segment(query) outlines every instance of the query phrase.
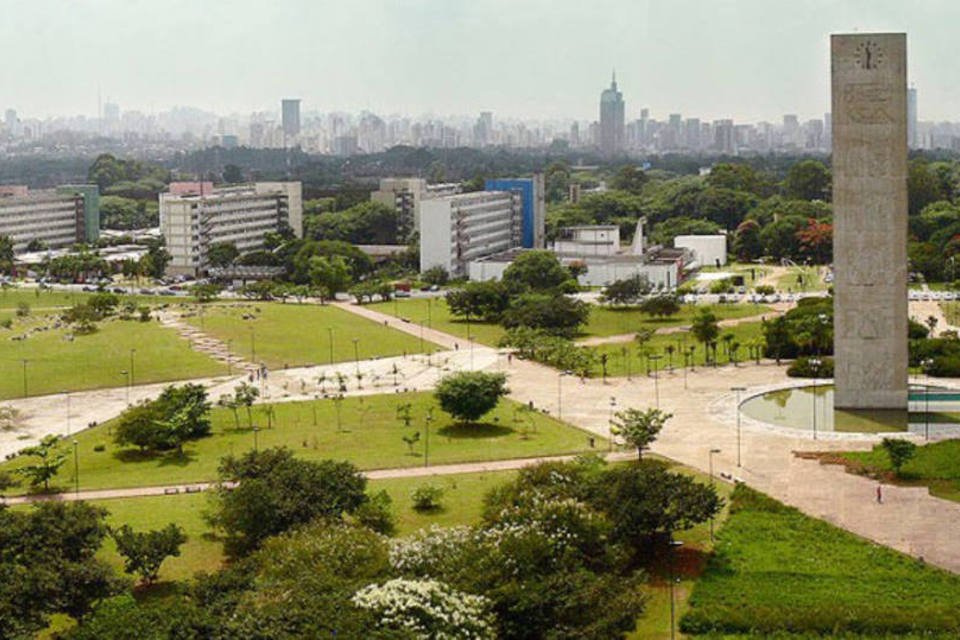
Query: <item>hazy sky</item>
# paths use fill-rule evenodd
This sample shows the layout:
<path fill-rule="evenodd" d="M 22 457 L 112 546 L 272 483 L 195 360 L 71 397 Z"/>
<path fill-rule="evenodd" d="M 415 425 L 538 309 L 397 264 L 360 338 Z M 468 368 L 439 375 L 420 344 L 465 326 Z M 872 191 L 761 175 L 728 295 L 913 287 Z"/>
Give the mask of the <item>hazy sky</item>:
<path fill-rule="evenodd" d="M 708 119 L 732 116 L 739 121 L 779 120 L 783 113 L 797 113 L 803 118 L 820 117 L 829 104 L 828 34 L 846 31 L 907 31 L 910 79 L 918 88 L 921 120 L 960 119 L 960 3 L 956 0 L 159 0 L 0 0 L 0 106 L 17 108 L 23 117 L 96 112 L 97 90 L 124 109 L 163 110 L 175 105 L 191 105 L 224 113 L 277 109 L 280 97 L 302 97 L 304 110 L 370 110 L 383 114 L 470 114 L 491 109 L 499 117 L 596 119 L 598 98 L 615 66 L 629 121 L 645 106 L 660 120 L 672 111 Z"/>

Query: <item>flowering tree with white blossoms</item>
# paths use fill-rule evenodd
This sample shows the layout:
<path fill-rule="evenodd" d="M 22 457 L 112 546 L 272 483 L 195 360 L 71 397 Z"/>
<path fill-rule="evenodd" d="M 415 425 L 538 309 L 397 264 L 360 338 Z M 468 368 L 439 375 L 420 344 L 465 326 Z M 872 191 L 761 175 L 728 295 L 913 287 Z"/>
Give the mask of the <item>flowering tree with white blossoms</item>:
<path fill-rule="evenodd" d="M 353 604 L 360 608 L 372 611 L 378 616 L 382 625 L 408 631 L 425 640 L 492 640 L 496 637 L 493 617 L 490 611 L 490 601 L 485 597 L 467 594 L 453 589 L 444 583 L 434 580 L 393 579 L 381 584 L 370 584 L 356 592 L 352 599 Z"/>

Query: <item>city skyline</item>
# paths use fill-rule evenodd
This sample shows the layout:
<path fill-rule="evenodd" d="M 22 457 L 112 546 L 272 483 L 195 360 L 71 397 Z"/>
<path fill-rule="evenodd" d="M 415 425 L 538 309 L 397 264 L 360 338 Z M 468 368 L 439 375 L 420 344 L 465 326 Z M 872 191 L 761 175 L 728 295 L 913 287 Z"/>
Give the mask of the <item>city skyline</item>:
<path fill-rule="evenodd" d="M 953 120 L 960 97 L 960 72 L 949 64 L 950 39 L 940 26 L 960 17 L 960 8 L 941 1 L 926 2 L 907 11 L 895 2 L 812 2 L 799 9 L 785 2 L 627 2 L 612 0 L 597 7 L 534 0 L 518 3 L 489 0 L 473 3 L 406 2 L 310 3 L 290 0 L 277 7 L 246 12 L 243 1 L 228 4 L 174 2 L 160 6 L 144 2 L 65 4 L 58 0 L 13 2 L 19 19 L 0 27 L 0 33 L 11 50 L 29 51 L 39 29 L 46 45 L 42 53 L 0 70 L 7 107 L 34 118 L 83 114 L 93 118 L 106 102 L 152 114 L 183 104 L 222 114 L 275 110 L 278 96 L 300 96 L 304 113 L 369 111 L 381 114 L 470 114 L 492 110 L 501 119 L 596 120 L 595 96 L 601 81 L 616 67 L 628 121 L 638 118 L 642 107 L 654 113 L 692 113 L 705 120 L 730 118 L 739 122 L 777 121 L 787 112 L 814 119 L 829 110 L 824 72 L 828 67 L 828 34 L 842 29 L 905 31 L 911 36 L 911 82 L 922 88 L 920 120 Z M 741 29 L 748 21 L 752 28 L 747 38 Z M 519 42 L 522 46 L 502 47 L 503 42 Z"/>

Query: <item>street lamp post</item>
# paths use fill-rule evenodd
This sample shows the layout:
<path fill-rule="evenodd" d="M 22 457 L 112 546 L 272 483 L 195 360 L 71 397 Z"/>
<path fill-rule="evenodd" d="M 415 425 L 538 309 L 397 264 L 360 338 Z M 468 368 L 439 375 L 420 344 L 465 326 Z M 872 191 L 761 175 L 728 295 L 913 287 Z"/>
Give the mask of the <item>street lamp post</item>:
<path fill-rule="evenodd" d="M 71 397 L 69 391 L 64 391 L 66 398 L 66 436 L 69 437 L 71 433 Z"/>
<path fill-rule="evenodd" d="M 136 349 L 131 347 L 130 352 L 130 384 L 132 387 L 135 383 L 135 359 Z"/>
<path fill-rule="evenodd" d="M 474 371 L 474 348 L 475 340 L 472 336 L 469 338 L 470 350 L 470 369 Z"/>
<path fill-rule="evenodd" d="M 355 362 L 356 372 L 358 376 L 360 374 L 359 361 L 359 353 L 358 348 L 359 338 L 353 338 L 352 341 L 354 346 L 355 358 Z"/>
<path fill-rule="evenodd" d="M 923 385 L 925 410 L 924 409 L 925 425 L 924 436 L 927 441 L 929 440 L 929 388 L 929 380 L 926 380 Z M 933 363 L 933 359 L 927 358 L 920 363 L 925 376 L 929 377 L 929 370 Z"/>
<path fill-rule="evenodd" d="M 432 297 L 428 297 L 427 300 L 427 326 L 432 329 Z"/>
<path fill-rule="evenodd" d="M 334 345 L 333 330 L 332 326 L 327 328 L 329 340 L 329 364 L 333 364 L 334 360 Z"/>
<path fill-rule="evenodd" d="M 256 364 L 256 352 L 255 333 L 255 329 L 252 325 L 250 328 L 251 342 L 251 362 Z"/>
<path fill-rule="evenodd" d="M 730 388 L 736 393 L 736 415 L 737 437 L 737 467 L 741 467 L 741 445 L 742 441 L 741 434 L 741 423 L 740 400 L 740 394 L 747 389 L 741 386 L 738 386 Z"/>
<path fill-rule="evenodd" d="M 558 420 L 562 420 L 562 380 L 564 376 L 569 375 L 570 371 L 562 371 L 558 373 L 558 401 L 557 414 Z"/>
<path fill-rule="evenodd" d="M 653 369 L 653 374 L 655 390 L 655 405 L 658 410 L 660 406 L 659 403 L 658 367 L 657 363 L 662 357 L 663 355 L 655 354 L 648 356 L 648 359 L 653 361 L 654 366 Z"/>
<path fill-rule="evenodd" d="M 252 430 L 253 431 L 254 439 L 254 449 L 256 453 L 258 450 L 258 437 L 259 427 L 255 426 L 254 426 Z"/>
<path fill-rule="evenodd" d="M 433 407 L 428 409 L 425 421 L 424 459 L 424 466 L 429 467 L 429 443 L 430 427 L 434 419 L 433 414 Z"/>
<path fill-rule="evenodd" d="M 675 558 L 676 550 L 683 545 L 682 541 L 673 540 L 672 535 L 669 543 L 670 547 L 669 559 L 670 571 L 670 628 L 671 640 L 675 640 L 676 635 L 675 612 L 675 584 L 676 580 L 675 571 Z"/>
<path fill-rule="evenodd" d="M 125 376 L 125 393 L 126 405 L 129 406 L 130 404 L 130 374 L 128 370 L 121 370 L 119 374 Z"/>
<path fill-rule="evenodd" d="M 79 498 L 79 475 L 78 452 L 78 441 L 75 439 L 73 439 L 72 444 L 73 444 L 74 456 L 75 478 L 75 495 Z"/>
<path fill-rule="evenodd" d="M 27 372 L 28 359 L 22 359 L 22 368 L 23 396 L 25 399 L 28 395 Z"/>
<path fill-rule="evenodd" d="M 424 350 L 424 337 L 423 333 L 424 329 L 424 323 L 422 319 L 419 324 L 420 324 L 419 341 L 419 347 L 421 352 L 425 351 Z"/>
<path fill-rule="evenodd" d="M 612 430 L 614 421 L 614 412 L 616 407 L 617 401 L 615 397 L 611 396 L 609 404 L 610 406 L 610 411 L 608 423 L 608 439 L 609 451 L 612 452 L 613 450 L 613 434 Z"/>
<path fill-rule="evenodd" d="M 231 350 L 232 346 L 232 339 L 227 339 L 227 352 L 226 356 L 228 368 L 228 375 L 232 377 L 232 354 Z"/>
<path fill-rule="evenodd" d="M 711 448 L 709 451 L 709 478 L 711 487 L 715 486 L 714 473 L 713 456 L 720 453 L 722 451 L 717 448 Z M 712 542 L 714 539 L 714 516 L 711 514 L 710 523 L 710 536 Z"/>
<path fill-rule="evenodd" d="M 818 358 L 810 359 L 810 364 L 813 370 L 813 387 L 812 398 L 813 410 L 812 417 L 813 439 L 817 441 L 817 381 L 819 374 L 821 362 Z"/>

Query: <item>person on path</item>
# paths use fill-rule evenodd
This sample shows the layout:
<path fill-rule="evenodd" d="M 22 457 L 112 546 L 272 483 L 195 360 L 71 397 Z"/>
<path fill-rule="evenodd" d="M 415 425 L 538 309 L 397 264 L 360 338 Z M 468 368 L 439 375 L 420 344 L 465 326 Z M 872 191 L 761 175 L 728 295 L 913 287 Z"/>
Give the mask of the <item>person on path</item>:
<path fill-rule="evenodd" d="M 883 500 L 882 491 L 882 484 L 878 484 L 876 490 L 876 500 L 878 504 L 882 504 Z"/>

